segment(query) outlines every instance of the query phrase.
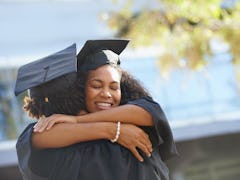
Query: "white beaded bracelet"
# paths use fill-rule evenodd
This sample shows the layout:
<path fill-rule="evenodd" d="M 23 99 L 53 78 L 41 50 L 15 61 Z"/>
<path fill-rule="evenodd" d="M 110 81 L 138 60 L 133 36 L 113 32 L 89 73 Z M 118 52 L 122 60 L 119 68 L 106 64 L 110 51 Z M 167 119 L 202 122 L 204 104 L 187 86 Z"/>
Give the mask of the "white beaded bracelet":
<path fill-rule="evenodd" d="M 121 124 L 118 120 L 117 125 L 117 129 L 116 134 L 114 139 L 110 140 L 112 143 L 115 143 L 118 139 L 120 135 L 120 128 Z"/>

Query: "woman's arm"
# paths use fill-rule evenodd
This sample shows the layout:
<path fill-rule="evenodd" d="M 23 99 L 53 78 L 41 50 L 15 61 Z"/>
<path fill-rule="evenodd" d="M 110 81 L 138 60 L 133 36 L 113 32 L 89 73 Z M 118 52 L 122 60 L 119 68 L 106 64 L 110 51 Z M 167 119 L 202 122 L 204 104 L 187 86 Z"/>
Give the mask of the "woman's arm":
<path fill-rule="evenodd" d="M 50 148 L 58 148 L 68 146 L 76 143 L 93 140 L 104 139 L 110 139 L 114 138 L 116 129 L 116 123 L 110 123 L 101 122 L 97 123 L 59 123 L 55 125 L 50 129 L 52 130 L 41 132 L 34 132 L 32 135 L 32 143 L 34 147 L 39 149 Z"/>
<path fill-rule="evenodd" d="M 95 122 L 117 122 L 119 121 L 123 123 L 133 124 L 139 126 L 152 126 L 154 125 L 151 114 L 140 106 L 129 104 L 125 104 L 127 105 L 123 105 L 107 110 L 100 111 L 79 116 L 74 116 L 59 114 L 55 114 L 46 118 L 42 119 L 41 123 L 37 123 L 35 127 L 35 131 L 41 132 L 45 130 L 46 129 L 50 129 L 54 124 L 64 122 L 80 123 Z"/>
<path fill-rule="evenodd" d="M 33 133 L 32 138 L 32 143 L 34 147 L 38 149 L 53 148 L 57 148 L 64 147 L 81 142 L 102 139 L 114 139 L 117 129 L 116 123 L 108 122 L 101 122 L 97 123 L 59 123 L 53 126 L 50 130 L 41 132 L 37 132 Z M 148 156 L 150 156 L 152 151 L 152 145 L 150 140 L 147 134 L 143 130 L 138 127 L 131 124 L 122 124 L 120 130 L 120 134 L 119 138 L 117 142 L 121 145 L 125 147 L 130 150 L 137 159 L 142 162 L 143 158 L 142 157 L 137 150 L 137 147 L 144 152 Z"/>
<path fill-rule="evenodd" d="M 77 116 L 76 119 L 77 122 L 103 122 L 101 121 L 108 122 L 115 122 L 119 121 L 123 123 L 127 123 L 136 125 L 141 126 L 153 126 L 153 121 L 151 115 L 151 114 L 141 107 L 135 105 L 125 104 L 127 105 L 122 105 L 108 110 L 100 111 L 93 113 L 89 113 L 85 115 L 81 116 Z"/>

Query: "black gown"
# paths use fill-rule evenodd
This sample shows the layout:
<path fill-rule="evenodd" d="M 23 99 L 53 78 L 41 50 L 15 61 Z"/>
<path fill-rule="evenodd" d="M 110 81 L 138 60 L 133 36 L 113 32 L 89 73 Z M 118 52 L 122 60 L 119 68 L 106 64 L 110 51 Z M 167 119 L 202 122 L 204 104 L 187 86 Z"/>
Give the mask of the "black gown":
<path fill-rule="evenodd" d="M 153 146 L 153 151 L 150 158 L 146 157 L 144 153 L 140 152 L 144 158 L 144 162 L 139 162 L 128 149 L 121 146 L 117 143 L 112 143 L 108 140 L 96 140 L 87 142 L 83 142 L 62 148 L 56 148 L 40 150 L 34 149 L 31 144 L 31 135 L 33 132 L 33 127 L 35 123 L 29 124 L 21 134 L 18 139 L 16 146 L 19 164 L 19 168 L 23 176 L 24 180 L 43 180 L 47 179 L 56 180 L 169 180 L 168 169 L 163 161 L 177 154 L 176 147 L 173 138 L 172 133 L 167 120 L 160 106 L 150 98 L 145 97 L 130 102 L 127 104 L 133 104 L 141 107 L 148 111 L 152 115 L 155 126 L 153 127 L 141 127 L 144 131 L 148 133 Z"/>

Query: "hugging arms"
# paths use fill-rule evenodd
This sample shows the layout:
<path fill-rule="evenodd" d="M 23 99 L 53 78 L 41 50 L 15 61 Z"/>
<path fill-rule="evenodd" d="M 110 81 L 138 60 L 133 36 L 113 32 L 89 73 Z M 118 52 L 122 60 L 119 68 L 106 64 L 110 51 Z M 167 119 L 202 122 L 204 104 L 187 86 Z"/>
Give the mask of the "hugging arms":
<path fill-rule="evenodd" d="M 61 73 L 54 79 L 48 82 L 44 82 L 35 87 L 30 86 L 33 79 L 29 80 L 29 87 L 20 88 L 25 84 L 21 80 L 15 91 L 19 93 L 29 88 L 29 97 L 25 98 L 24 110 L 32 117 L 38 119 L 37 123 L 30 124 L 22 133 L 19 137 L 16 145 L 21 171 L 29 179 L 34 176 L 65 179 L 70 177 L 73 178 L 94 179 L 102 177 L 102 179 L 117 177 L 121 179 L 160 179 L 168 179 L 168 171 L 166 165 L 162 162 L 176 154 L 176 150 L 171 131 L 167 120 L 161 108 L 158 103 L 154 102 L 148 93 L 139 83 L 120 68 L 118 55 L 125 47 L 127 41 L 121 41 L 111 40 L 109 41 L 102 40 L 98 41 L 87 41 L 77 56 L 78 72 L 75 72 L 75 53 L 69 53 L 68 49 L 60 53 L 58 58 L 66 63 L 72 60 L 68 65 L 74 73 L 64 72 L 66 70 L 65 66 L 60 65 L 59 72 L 55 69 L 49 69 L 57 73 Z M 43 72 L 45 73 L 46 62 L 55 66 L 55 54 L 48 57 L 49 61 L 41 60 L 44 66 Z M 21 67 L 20 72 L 26 73 L 23 69 L 28 69 L 29 65 Z M 99 176 L 90 173 L 93 169 L 98 171 Z M 132 167 L 137 169 L 132 172 Z M 22 76 L 28 76 L 28 74 L 22 74 Z M 114 139 L 116 143 L 111 142 Z M 113 168 L 109 171 L 109 167 Z M 61 171 L 62 167 L 65 171 Z M 37 65 L 34 63 L 30 65 Z"/>
<path fill-rule="evenodd" d="M 131 100 L 142 98 L 145 103 L 151 105 L 151 102 L 143 99 L 143 97 L 148 95 L 147 91 L 138 87 L 141 85 L 131 76 L 127 72 L 123 72 L 121 84 L 122 94 L 122 105 L 106 110 L 104 110 L 88 113 L 81 111 L 78 116 L 73 116 L 58 114 L 53 115 L 47 118 L 41 118 L 35 126 L 33 135 L 32 136 L 32 145 L 39 149 L 50 148 L 56 148 L 68 146 L 76 143 L 101 139 L 114 139 L 117 127 L 116 123 L 120 120 L 121 124 L 120 135 L 117 143 L 129 149 L 139 161 L 144 160 L 136 149 L 137 148 L 141 149 L 149 157 L 153 149 L 148 135 L 140 128 L 137 126 L 153 126 L 153 122 L 151 114 L 144 108 L 135 104 L 129 104 L 125 101 L 131 102 Z M 77 82 L 78 86 L 76 88 L 81 90 L 82 81 L 81 77 Z M 103 99 L 108 99 L 104 93 L 101 97 Z M 71 101 L 77 101 L 75 98 Z"/>

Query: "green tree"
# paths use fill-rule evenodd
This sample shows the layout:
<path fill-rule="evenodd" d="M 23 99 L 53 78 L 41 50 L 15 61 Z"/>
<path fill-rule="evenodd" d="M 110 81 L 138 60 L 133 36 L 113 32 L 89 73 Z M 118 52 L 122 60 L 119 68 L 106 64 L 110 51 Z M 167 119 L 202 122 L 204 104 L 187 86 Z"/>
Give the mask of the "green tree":
<path fill-rule="evenodd" d="M 107 21 L 109 26 L 116 31 L 115 37 L 120 37 L 134 39 L 132 43 L 133 48 L 155 45 L 161 47 L 161 52 L 158 63 L 163 73 L 168 72 L 173 68 L 188 68 L 192 70 L 197 70 L 203 68 L 209 61 L 214 53 L 213 49 L 211 47 L 212 40 L 218 40 L 218 42 L 225 43 L 228 47 L 228 51 L 232 56 L 232 62 L 235 66 L 240 64 L 240 48 L 239 44 L 240 40 L 240 4 L 236 2 L 229 7 L 220 0 L 159 0 L 159 4 L 154 7 L 149 9 L 147 5 L 138 11 L 133 10 L 134 4 L 138 1 L 126 0 L 124 7 L 117 12 L 109 12 Z M 240 77 L 239 69 L 237 77 Z"/>

